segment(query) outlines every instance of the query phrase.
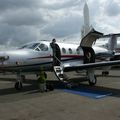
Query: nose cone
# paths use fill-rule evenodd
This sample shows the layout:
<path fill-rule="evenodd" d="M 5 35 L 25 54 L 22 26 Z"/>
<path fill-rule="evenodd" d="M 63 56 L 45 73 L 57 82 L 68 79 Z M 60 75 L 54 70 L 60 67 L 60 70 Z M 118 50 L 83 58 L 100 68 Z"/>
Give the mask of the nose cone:
<path fill-rule="evenodd" d="M 28 57 L 29 51 L 24 49 L 25 50 L 15 50 L 5 51 L 1 51 L 0 54 L 0 59 L 2 60 L 3 59 L 8 60 L 9 57 L 9 60 L 13 60 L 20 59 L 18 60 L 23 59 L 27 57 Z"/>

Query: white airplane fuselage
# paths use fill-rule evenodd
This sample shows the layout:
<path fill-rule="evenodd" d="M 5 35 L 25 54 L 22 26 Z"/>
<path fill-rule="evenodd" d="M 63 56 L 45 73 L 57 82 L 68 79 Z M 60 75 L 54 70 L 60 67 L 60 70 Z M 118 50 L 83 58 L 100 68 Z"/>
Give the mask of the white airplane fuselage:
<path fill-rule="evenodd" d="M 12 72 L 35 72 L 40 70 L 40 67 L 43 67 L 45 71 L 46 70 L 52 70 L 53 56 L 53 52 L 49 41 L 40 41 L 36 42 L 27 44 L 22 47 L 15 50 L 3 51 L 0 52 L 0 72 L 7 72 L 5 71 Z M 83 64 L 83 57 L 84 57 L 82 48 L 77 49 L 79 45 L 74 44 L 60 43 L 58 42 L 57 44 L 59 45 L 61 53 L 61 62 L 63 65 L 76 66 L 80 64 Z M 106 49 L 101 47 L 93 46 L 93 48 L 95 52 L 96 55 L 98 55 L 97 60 L 101 61 L 102 60 L 103 62 L 103 58 L 105 60 L 108 60 L 110 57 L 109 51 Z"/>

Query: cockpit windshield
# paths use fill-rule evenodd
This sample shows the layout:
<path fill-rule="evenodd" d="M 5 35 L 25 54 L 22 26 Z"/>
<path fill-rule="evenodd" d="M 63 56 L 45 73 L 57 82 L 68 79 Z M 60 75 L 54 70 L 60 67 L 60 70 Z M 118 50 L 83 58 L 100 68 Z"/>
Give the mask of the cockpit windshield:
<path fill-rule="evenodd" d="M 42 43 L 39 45 L 39 49 L 42 51 L 47 51 L 48 50 L 48 46 Z"/>
<path fill-rule="evenodd" d="M 30 43 L 26 44 L 19 48 L 17 49 L 32 49 L 36 51 L 48 51 L 48 45 L 47 45 L 43 43 Z"/>
<path fill-rule="evenodd" d="M 30 43 L 25 45 L 24 45 L 18 49 L 34 49 L 40 44 L 38 43 Z"/>

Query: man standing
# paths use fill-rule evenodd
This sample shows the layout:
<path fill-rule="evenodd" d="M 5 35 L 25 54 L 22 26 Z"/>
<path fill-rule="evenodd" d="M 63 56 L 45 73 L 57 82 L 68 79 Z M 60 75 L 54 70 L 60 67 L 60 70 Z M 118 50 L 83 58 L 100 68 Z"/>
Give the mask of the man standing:
<path fill-rule="evenodd" d="M 57 43 L 56 44 L 56 39 L 54 38 L 50 44 L 53 51 L 53 66 L 59 66 L 61 61 L 61 52 L 59 47 Z"/>
<path fill-rule="evenodd" d="M 42 92 L 47 91 L 46 84 L 46 73 L 42 70 L 40 70 L 40 73 L 38 79 L 39 86 L 40 92 Z"/>

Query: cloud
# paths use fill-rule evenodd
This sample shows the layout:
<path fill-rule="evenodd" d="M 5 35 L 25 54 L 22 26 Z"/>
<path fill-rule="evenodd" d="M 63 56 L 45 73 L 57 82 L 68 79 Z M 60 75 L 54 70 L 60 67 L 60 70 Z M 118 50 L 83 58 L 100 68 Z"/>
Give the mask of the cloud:
<path fill-rule="evenodd" d="M 43 17 L 41 12 L 43 11 L 36 10 L 24 9 L 20 9 L 15 11 L 14 10 L 10 10 L 3 14 L 1 20 L 0 19 L 1 23 L 5 23 L 12 26 L 19 26 L 23 25 L 24 27 L 24 25 L 28 26 L 37 25 L 44 24 L 45 22 L 44 17 Z"/>
<path fill-rule="evenodd" d="M 35 8 L 39 8 L 41 3 L 42 4 L 43 4 L 43 0 L 39 1 L 40 0 L 0 0 L 0 11 L 10 10 L 8 9 L 12 10 L 11 9 L 17 10 L 15 9 L 19 9 L 23 8 L 21 9 L 26 8 L 31 8 L 29 9 L 33 8 L 31 9 Z"/>
<path fill-rule="evenodd" d="M 58 39 L 64 39 L 68 38 L 68 41 L 73 40 L 79 40 L 81 28 L 83 24 L 83 8 L 85 1 L 86 0 L 33 0 L 0 0 L 0 44 L 2 45 L 6 45 L 15 46 L 26 43 L 27 42 L 34 41 L 42 39 L 51 39 L 54 37 Z M 87 0 L 88 5 L 90 10 L 90 18 L 92 26 L 101 31 L 105 33 L 118 32 L 119 32 L 120 26 L 119 20 L 120 18 L 119 10 L 120 12 L 120 4 L 119 0 L 102 0 L 98 1 L 94 0 Z"/>
<path fill-rule="evenodd" d="M 44 34 L 48 34 L 52 35 L 56 37 L 63 37 L 68 36 L 72 34 L 76 34 L 76 33 L 80 32 L 80 29 L 82 25 L 81 23 L 83 22 L 81 22 L 82 20 L 80 16 L 81 15 L 69 15 L 67 16 L 62 18 L 58 21 L 53 24 L 50 24 L 49 26 L 49 24 L 42 30 Z"/>
<path fill-rule="evenodd" d="M 120 12 L 120 2 L 116 0 L 109 0 L 109 2 L 107 2 L 105 8 L 105 12 L 106 12 L 108 16 L 116 16 L 120 14 L 119 10 Z"/>

